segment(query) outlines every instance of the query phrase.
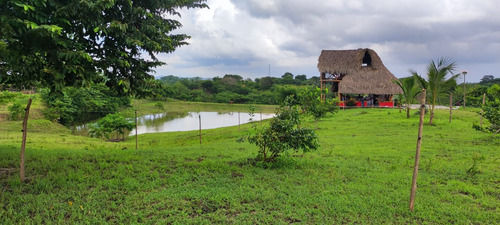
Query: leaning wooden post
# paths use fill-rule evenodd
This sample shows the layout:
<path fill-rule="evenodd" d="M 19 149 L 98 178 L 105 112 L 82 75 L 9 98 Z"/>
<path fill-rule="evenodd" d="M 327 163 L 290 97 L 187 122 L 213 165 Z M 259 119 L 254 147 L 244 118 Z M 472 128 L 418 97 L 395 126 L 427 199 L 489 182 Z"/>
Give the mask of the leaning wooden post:
<path fill-rule="evenodd" d="M 412 184 L 410 198 L 410 210 L 413 211 L 414 209 L 414 203 L 417 186 L 417 182 L 419 163 L 420 154 L 422 138 L 423 126 L 425 114 L 425 108 L 426 90 L 422 89 L 421 103 L 420 110 L 420 117 L 418 133 L 417 145 L 416 149 L 415 162 L 413 175 L 412 180 Z"/>
<path fill-rule="evenodd" d="M 201 115 L 199 115 L 199 140 L 200 146 L 202 144 L 202 140 L 201 125 Z"/>
<path fill-rule="evenodd" d="M 30 107 L 32 102 L 32 101 L 31 97 L 28 101 L 28 103 L 25 109 L 25 116 L 23 122 L 23 127 L 22 131 L 23 133 L 22 137 L 22 141 L 20 157 L 20 178 L 21 182 L 24 182 L 25 178 L 25 151 L 27 132 L 27 125 L 29 114 Z"/>
<path fill-rule="evenodd" d="M 135 150 L 139 149 L 138 148 L 138 133 L 137 135 L 138 131 L 137 132 L 138 125 L 137 114 L 137 110 L 135 110 L 135 143 L 136 141 Z"/>
<path fill-rule="evenodd" d="M 453 94 L 450 94 L 449 104 L 450 114 L 449 119 L 449 123 L 453 122 L 452 121 L 452 104 Z"/>
<path fill-rule="evenodd" d="M 482 107 L 481 112 L 481 116 L 480 125 L 482 129 L 483 126 L 483 121 L 484 107 L 485 103 L 486 93 L 484 93 L 483 96 Z"/>

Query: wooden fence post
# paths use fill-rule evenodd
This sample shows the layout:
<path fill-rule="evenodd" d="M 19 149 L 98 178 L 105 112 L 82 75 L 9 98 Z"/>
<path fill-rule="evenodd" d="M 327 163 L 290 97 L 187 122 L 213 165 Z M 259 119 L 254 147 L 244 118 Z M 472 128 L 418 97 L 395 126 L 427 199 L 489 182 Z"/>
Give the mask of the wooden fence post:
<path fill-rule="evenodd" d="M 138 148 L 138 133 L 137 135 L 138 131 L 137 132 L 138 125 L 137 114 L 137 110 L 135 110 L 135 143 L 136 141 L 135 150 L 139 149 Z"/>
<path fill-rule="evenodd" d="M 201 123 L 201 113 L 199 116 L 199 142 L 201 146 L 202 142 L 202 137 L 201 128 L 202 130 Z"/>
<path fill-rule="evenodd" d="M 260 124 L 262 127 L 262 109 L 260 109 Z"/>
<path fill-rule="evenodd" d="M 30 107 L 33 99 L 29 98 L 28 103 L 25 109 L 25 116 L 23 122 L 23 127 L 22 131 L 23 133 L 22 137 L 22 141 L 20 157 L 20 178 L 21 182 L 24 182 L 25 178 L 25 151 L 27 132 L 27 125 L 29 114 Z"/>
<path fill-rule="evenodd" d="M 485 92 L 483 95 L 483 98 L 481 112 L 481 116 L 480 125 L 482 129 L 483 127 L 483 121 L 484 109 L 486 94 Z"/>
<path fill-rule="evenodd" d="M 450 110 L 449 123 L 453 122 L 452 121 L 452 106 L 453 102 L 452 104 L 453 94 L 450 94 L 449 106 Z"/>
<path fill-rule="evenodd" d="M 413 211 L 414 209 L 414 203 L 416 192 L 417 187 L 417 183 L 418 171 L 420 154 L 422 138 L 423 128 L 424 119 L 425 115 L 425 108 L 426 90 L 422 89 L 421 103 L 420 110 L 420 117 L 418 133 L 417 145 L 416 149 L 415 162 L 412 180 L 411 192 L 410 197 L 410 210 Z"/>

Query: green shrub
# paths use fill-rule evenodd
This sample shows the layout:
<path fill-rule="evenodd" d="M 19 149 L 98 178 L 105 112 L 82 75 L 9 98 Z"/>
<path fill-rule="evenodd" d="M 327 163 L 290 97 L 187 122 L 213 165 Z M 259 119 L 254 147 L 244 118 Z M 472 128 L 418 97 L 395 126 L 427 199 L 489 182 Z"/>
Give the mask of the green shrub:
<path fill-rule="evenodd" d="M 489 131 L 493 132 L 497 132 L 500 128 L 500 100 L 494 101 L 496 102 L 491 103 L 484 107 L 484 118 L 488 120 L 490 122 L 490 126 L 488 128 Z"/>
<path fill-rule="evenodd" d="M 346 106 L 356 106 L 356 100 L 354 98 L 350 98 L 346 103 Z"/>
<path fill-rule="evenodd" d="M 485 129 L 484 129 L 477 125 L 473 125 L 473 128 L 477 130 L 483 131 L 487 130 L 491 132 L 497 133 L 500 132 L 500 86 L 496 84 L 489 88 L 487 93 L 488 99 L 484 107 L 483 106 L 484 114 L 484 118 L 489 121 L 490 125 L 490 126 Z"/>
<path fill-rule="evenodd" d="M 8 107 L 10 115 L 9 114 L 9 119 L 15 121 L 16 121 L 21 119 L 24 112 L 24 108 L 20 102 L 15 102 L 14 104 Z"/>
<path fill-rule="evenodd" d="M 164 106 L 162 102 L 157 102 L 155 105 L 155 107 L 157 110 L 164 111 L 165 110 Z"/>
<path fill-rule="evenodd" d="M 249 142 L 258 146 L 260 150 L 257 159 L 261 161 L 273 161 L 283 153 L 290 149 L 297 151 L 302 150 L 306 152 L 310 150 L 314 150 L 318 148 L 318 138 L 313 130 L 306 128 L 300 128 L 300 113 L 296 106 L 290 106 L 290 104 L 285 104 L 277 109 L 276 116 L 271 119 L 269 123 L 269 126 L 257 131 L 257 133 L 248 137 Z M 286 102 L 289 103 L 290 99 L 288 97 Z"/>
<path fill-rule="evenodd" d="M 414 114 L 415 115 L 420 115 L 420 106 L 418 109 Z M 429 110 L 427 106 L 425 108 L 425 112 L 423 113 L 428 114 L 428 110 Z"/>
<path fill-rule="evenodd" d="M 60 123 L 65 125 L 69 125 L 75 122 L 84 122 L 96 119 L 104 116 L 110 113 L 116 113 L 120 107 L 129 106 L 131 101 L 128 97 L 118 96 L 102 84 L 95 84 L 88 88 L 81 88 L 67 87 L 63 89 L 62 93 L 58 94 L 51 93 L 49 90 L 41 90 L 42 97 L 46 102 L 49 107 L 43 112 L 47 119 L 56 120 Z"/>
<path fill-rule="evenodd" d="M 301 107 L 303 113 L 313 116 L 315 120 L 315 127 L 318 120 L 324 117 L 329 113 L 335 113 L 338 109 L 337 103 L 338 103 L 337 99 L 321 100 L 322 91 L 319 87 L 311 86 L 306 88 L 301 89 L 298 94 L 298 100 Z M 325 94 L 325 92 L 322 93 Z"/>
<path fill-rule="evenodd" d="M 121 114 L 117 113 L 115 114 L 109 114 L 101 119 L 95 124 L 91 125 L 89 133 L 91 137 L 104 137 L 109 140 L 111 139 L 111 135 L 114 134 L 116 135 L 114 140 L 125 140 L 125 131 L 130 131 L 134 127 L 134 123 L 126 120 Z M 120 135 L 122 135 L 122 139 L 120 139 Z"/>
<path fill-rule="evenodd" d="M 23 94 L 19 92 L 2 91 L 4 92 L 0 92 L 0 103 L 6 103 L 11 102 L 15 99 L 21 96 Z"/>

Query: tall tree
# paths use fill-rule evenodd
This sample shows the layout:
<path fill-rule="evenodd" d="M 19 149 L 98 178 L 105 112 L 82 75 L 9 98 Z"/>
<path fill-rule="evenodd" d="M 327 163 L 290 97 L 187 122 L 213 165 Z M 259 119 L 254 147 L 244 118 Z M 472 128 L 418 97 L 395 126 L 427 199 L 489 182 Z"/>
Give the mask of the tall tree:
<path fill-rule="evenodd" d="M 416 83 L 416 79 L 413 77 L 407 77 L 409 78 L 405 78 L 398 80 L 392 80 L 392 82 L 398 85 L 402 89 L 403 93 L 402 95 L 403 99 L 401 99 L 401 103 L 405 103 L 404 104 L 406 108 L 407 118 L 410 118 L 410 107 L 411 105 L 415 100 L 417 96 L 421 91 L 419 87 Z"/>
<path fill-rule="evenodd" d="M 0 6 L 0 83 L 10 83 L 18 86 L 28 82 L 39 82 L 44 86 L 50 87 L 54 91 L 61 90 L 63 86 L 82 85 L 97 81 L 104 81 L 106 85 L 123 94 L 137 94 L 145 81 L 154 78 L 150 74 L 156 66 L 165 64 L 155 56 L 159 53 L 170 53 L 179 47 L 187 44 L 188 35 L 182 34 L 171 34 L 172 31 L 181 27 L 181 23 L 171 18 L 181 15 L 177 10 L 181 8 L 206 8 L 205 0 L 173 0 L 169 1 L 155 0 L 134 1 L 130 0 L 88 0 L 78 1 L 56 0 L 2 0 Z M 149 59 L 144 58 L 144 54 L 148 55 Z"/>
<path fill-rule="evenodd" d="M 414 70 L 409 70 L 417 80 L 421 87 L 427 89 L 427 97 L 428 101 L 431 105 L 430 118 L 429 123 L 432 124 L 434 116 L 434 109 L 438 99 L 438 96 L 451 90 L 456 86 L 456 79 L 460 74 L 453 75 L 453 72 L 456 66 L 455 62 L 449 58 L 443 57 L 436 62 L 432 59 L 427 67 L 427 81 L 422 77 Z M 450 73 L 451 77 L 446 78 Z"/>

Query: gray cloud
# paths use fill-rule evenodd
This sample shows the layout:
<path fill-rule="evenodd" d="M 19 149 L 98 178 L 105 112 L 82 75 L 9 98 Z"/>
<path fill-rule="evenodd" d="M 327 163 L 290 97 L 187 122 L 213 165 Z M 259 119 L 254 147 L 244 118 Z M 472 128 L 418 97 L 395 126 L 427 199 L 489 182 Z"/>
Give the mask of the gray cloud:
<path fill-rule="evenodd" d="M 314 2 L 299 0 L 208 0 L 209 9 L 189 10 L 181 10 L 183 27 L 179 32 L 191 35 L 190 45 L 182 47 L 172 54 L 160 56 L 168 65 L 157 69 L 157 75 L 175 74 L 181 76 L 204 76 L 211 77 L 234 73 L 253 78 L 267 75 L 269 63 L 272 67 L 272 75 L 279 76 L 286 72 L 311 76 L 317 76 L 317 59 L 322 49 L 353 49 L 369 47 L 378 52 L 387 67 L 398 77 L 409 75 L 408 69 L 412 68 L 422 73 L 430 60 L 445 56 L 453 58 L 459 64 L 459 70 L 468 70 L 472 81 L 478 81 L 484 74 L 492 74 L 499 78 L 500 60 L 500 19 L 495 0 L 470 1 L 464 0 L 422 1 L 404 0 L 399 1 L 343 0 L 335 0 Z"/>

